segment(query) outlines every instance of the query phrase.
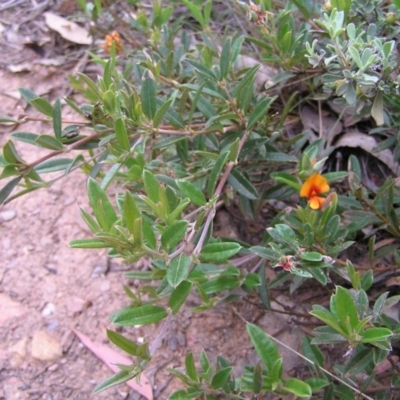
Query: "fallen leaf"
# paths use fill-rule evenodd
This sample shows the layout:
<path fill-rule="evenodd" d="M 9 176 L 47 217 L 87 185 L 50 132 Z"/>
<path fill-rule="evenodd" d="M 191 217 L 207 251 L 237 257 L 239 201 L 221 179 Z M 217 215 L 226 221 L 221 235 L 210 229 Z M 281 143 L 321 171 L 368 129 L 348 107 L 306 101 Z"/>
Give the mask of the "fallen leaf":
<path fill-rule="evenodd" d="M 377 147 L 378 143 L 374 137 L 367 134 L 361 132 L 355 129 L 349 130 L 335 143 L 335 148 L 344 147 L 348 147 L 355 148 L 359 147 L 376 158 L 382 162 L 397 176 L 400 174 L 400 165 L 395 160 L 392 152 L 388 149 L 383 150 L 378 152 L 373 150 Z"/>
<path fill-rule="evenodd" d="M 119 372 L 120 368 L 115 364 L 122 364 L 127 365 L 131 364 L 131 360 L 128 358 L 116 352 L 107 346 L 102 344 L 98 342 L 93 341 L 88 337 L 75 329 L 71 329 L 78 337 L 83 344 L 94 354 L 101 360 L 114 372 Z M 149 380 L 143 372 L 140 377 L 140 384 L 134 379 L 126 382 L 126 384 L 143 396 L 149 400 L 153 400 L 153 393 L 151 384 Z"/>
<path fill-rule="evenodd" d="M 77 24 L 50 12 L 44 13 L 45 21 L 49 28 L 57 32 L 65 39 L 71 42 L 84 45 L 89 45 L 92 43 L 92 39 L 89 35 L 88 31 Z"/>

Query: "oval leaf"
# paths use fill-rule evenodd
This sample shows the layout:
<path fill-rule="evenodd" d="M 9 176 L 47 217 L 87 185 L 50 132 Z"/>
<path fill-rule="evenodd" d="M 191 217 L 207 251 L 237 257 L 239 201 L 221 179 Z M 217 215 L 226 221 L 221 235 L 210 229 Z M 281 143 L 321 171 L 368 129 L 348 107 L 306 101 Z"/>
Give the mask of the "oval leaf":
<path fill-rule="evenodd" d="M 168 315 L 166 310 L 162 307 L 149 304 L 141 306 L 133 308 L 134 307 L 127 307 L 120 310 L 113 314 L 112 321 L 115 325 L 124 326 L 145 325 L 161 321 L 163 319 Z"/>
<path fill-rule="evenodd" d="M 214 243 L 211 243 L 204 246 L 199 256 L 201 261 L 208 262 L 223 262 L 237 253 L 238 253 L 241 247 L 238 243 L 232 242 L 218 242 Z"/>

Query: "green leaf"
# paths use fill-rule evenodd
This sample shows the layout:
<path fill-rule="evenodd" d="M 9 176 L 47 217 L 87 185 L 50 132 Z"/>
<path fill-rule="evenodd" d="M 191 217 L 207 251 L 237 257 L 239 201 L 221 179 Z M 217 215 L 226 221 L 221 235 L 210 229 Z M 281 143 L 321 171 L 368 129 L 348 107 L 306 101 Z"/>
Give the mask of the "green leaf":
<path fill-rule="evenodd" d="M 353 299 L 348 290 L 340 286 L 336 286 L 336 293 L 333 297 L 333 301 L 337 315 L 343 328 L 347 328 L 347 321 L 349 321 L 351 329 L 355 329 L 357 325 L 359 320 L 357 311 L 356 306 Z"/>
<path fill-rule="evenodd" d="M 62 142 L 55 137 L 48 135 L 39 135 L 35 141 L 36 145 L 40 146 L 41 147 L 53 150 L 63 150 L 63 146 Z"/>
<path fill-rule="evenodd" d="M 297 396 L 306 398 L 310 398 L 312 394 L 312 390 L 310 386 L 310 385 L 305 382 L 295 378 L 288 378 L 290 379 L 286 380 L 283 386 L 283 389 Z"/>
<path fill-rule="evenodd" d="M 107 329 L 107 335 L 110 340 L 118 347 L 127 353 L 133 356 L 137 356 L 138 345 L 117 332 L 113 331 Z"/>
<path fill-rule="evenodd" d="M 169 99 L 161 104 L 154 117 L 153 122 L 153 127 L 156 128 L 159 126 L 173 101 L 173 99 Z"/>
<path fill-rule="evenodd" d="M 146 193 L 149 198 L 152 202 L 157 203 L 160 201 L 159 192 L 161 186 L 157 179 L 150 171 L 146 170 L 144 170 L 143 175 L 143 181 Z"/>
<path fill-rule="evenodd" d="M 242 195 L 247 198 L 251 200 L 257 200 L 259 196 L 257 191 L 251 183 L 245 176 L 240 173 L 238 169 L 232 169 L 232 170 L 228 178 L 228 181 L 230 185 Z"/>
<path fill-rule="evenodd" d="M 213 377 L 211 383 L 211 387 L 214 389 L 222 388 L 228 381 L 231 373 L 233 369 L 233 367 L 227 367 L 218 371 Z"/>
<path fill-rule="evenodd" d="M 18 123 L 18 120 L 16 120 L 10 117 L 5 116 L 1 116 L 0 114 L 0 123 Z"/>
<path fill-rule="evenodd" d="M 210 173 L 208 182 L 207 187 L 207 192 L 210 199 L 214 194 L 214 192 L 219 176 L 219 175 L 223 168 L 228 158 L 229 154 L 229 152 L 225 152 L 220 155 L 218 159 L 215 163 Z"/>
<path fill-rule="evenodd" d="M 205 197 L 202 191 L 196 186 L 192 183 L 188 181 L 184 180 L 178 180 L 177 184 L 179 188 L 184 195 L 184 196 L 189 198 L 192 203 L 199 206 L 204 206 L 207 202 Z"/>
<path fill-rule="evenodd" d="M 23 177 L 19 176 L 13 179 L 4 186 L 0 191 L 0 204 L 3 204 L 8 197 L 21 180 L 22 178 Z"/>
<path fill-rule="evenodd" d="M 176 315 L 186 300 L 190 292 L 192 287 L 192 283 L 188 281 L 183 281 L 173 290 L 170 296 L 168 303 L 173 315 Z"/>
<path fill-rule="evenodd" d="M 122 148 L 126 151 L 130 151 L 130 144 L 127 131 L 126 129 L 124 120 L 122 118 L 118 118 L 115 122 L 115 131 L 116 137 L 118 141 Z"/>
<path fill-rule="evenodd" d="M 302 260 L 314 262 L 319 262 L 323 260 L 323 255 L 317 252 L 302 252 L 304 253 L 300 253 L 300 257 Z"/>
<path fill-rule="evenodd" d="M 312 391 L 316 391 L 321 389 L 329 385 L 330 384 L 328 380 L 320 378 L 310 378 L 303 381 L 306 383 L 311 387 Z"/>
<path fill-rule="evenodd" d="M 157 108 L 156 93 L 156 84 L 154 80 L 149 76 L 149 72 L 147 70 L 143 76 L 143 80 L 140 94 L 142 102 L 142 109 L 147 118 L 151 120 L 153 119 L 156 113 Z"/>
<path fill-rule="evenodd" d="M 277 347 L 271 338 L 262 330 L 257 326 L 249 323 L 246 325 L 246 329 L 249 336 L 258 355 L 266 368 L 268 372 L 272 371 L 273 367 L 277 360 L 281 358 Z"/>
<path fill-rule="evenodd" d="M 204 262 L 223 262 L 225 261 L 237 253 L 238 253 L 241 248 L 240 244 L 233 242 L 216 242 L 214 243 L 210 243 L 204 246 L 199 256 L 200 260 Z"/>
<path fill-rule="evenodd" d="M 175 288 L 187 277 L 191 263 L 191 258 L 183 253 L 181 253 L 171 261 L 167 269 L 167 275 L 166 273 L 167 280 L 170 285 Z"/>
<path fill-rule="evenodd" d="M 117 216 L 115 211 L 103 189 L 101 187 L 95 180 L 89 177 L 87 185 L 87 190 L 90 204 L 93 210 L 93 212 L 99 224 L 105 231 L 109 231 L 113 225 L 117 220 Z"/>
<path fill-rule="evenodd" d="M 203 284 L 202 285 L 201 287 L 207 295 L 227 290 L 230 290 L 235 288 L 239 286 L 239 280 L 237 276 L 220 276 L 217 278 L 209 280 Z"/>
<path fill-rule="evenodd" d="M 185 361 L 185 365 L 186 373 L 190 379 L 196 382 L 198 382 L 199 378 L 198 378 L 195 366 L 193 353 L 191 352 L 186 356 Z"/>
<path fill-rule="evenodd" d="M 34 169 L 37 173 L 47 173 L 59 171 L 63 170 L 66 171 L 70 166 L 73 161 L 74 160 L 63 158 L 57 158 L 59 159 L 54 159 L 43 162 L 35 166 Z"/>
<path fill-rule="evenodd" d="M 185 236 L 188 225 L 188 221 L 180 220 L 172 224 L 163 232 L 161 236 L 161 240 L 162 246 L 166 249 L 170 249 L 176 246 Z"/>
<path fill-rule="evenodd" d="M 204 65 L 195 60 L 189 59 L 186 58 L 184 61 L 193 67 L 198 73 L 204 77 L 208 78 L 214 81 L 218 81 L 218 80 L 215 74 L 209 69 Z"/>
<path fill-rule="evenodd" d="M 265 97 L 267 98 L 264 98 L 258 102 L 249 118 L 247 125 L 247 129 L 249 130 L 253 128 L 255 124 L 262 120 L 262 119 L 266 114 L 271 104 L 274 100 L 276 98 Z"/>
<path fill-rule="evenodd" d="M 53 118 L 53 108 L 49 102 L 43 98 L 39 97 L 37 97 L 29 102 L 34 108 L 43 114 L 51 118 Z"/>
<path fill-rule="evenodd" d="M 110 245 L 102 241 L 94 239 L 80 239 L 78 240 L 74 240 L 69 243 L 69 247 L 74 248 L 87 248 L 85 249 L 94 248 L 108 248 L 111 246 Z"/>
<path fill-rule="evenodd" d="M 122 214 L 123 220 L 125 225 L 132 234 L 134 231 L 134 221 L 138 219 L 141 215 L 133 196 L 129 191 L 126 191 L 124 197 L 122 212 Z"/>
<path fill-rule="evenodd" d="M 12 141 L 10 140 L 6 142 L 6 143 L 3 147 L 3 151 L 4 159 L 9 163 L 14 164 L 23 163 L 22 159 L 18 153 Z"/>
<path fill-rule="evenodd" d="M 374 342 L 378 342 L 383 340 L 387 340 L 389 337 L 393 335 L 393 333 L 390 329 L 377 327 L 373 327 L 375 328 L 370 328 L 361 333 L 362 339 L 361 338 L 361 343 L 369 343 L 374 344 Z"/>
<path fill-rule="evenodd" d="M 116 312 L 112 315 L 112 321 L 115 325 L 124 326 L 145 325 L 158 322 L 167 317 L 167 312 L 164 308 L 150 304 L 146 304 L 138 307 L 127 307 L 120 310 Z"/>
<path fill-rule="evenodd" d="M 231 53 L 230 55 L 231 49 L 231 40 L 230 38 L 225 41 L 221 52 L 220 63 L 220 79 L 222 80 L 226 78 L 228 74 L 230 66 L 231 60 Z"/>
<path fill-rule="evenodd" d="M 11 137 L 23 142 L 38 146 L 37 145 L 36 140 L 39 136 L 39 135 L 31 133 L 25 132 L 15 132 L 10 135 Z"/>
<path fill-rule="evenodd" d="M 272 172 L 271 174 L 271 178 L 273 178 L 279 182 L 283 183 L 290 186 L 294 189 L 298 191 L 300 191 L 301 187 L 301 185 L 299 182 L 298 178 L 285 172 Z"/>
<path fill-rule="evenodd" d="M 190 11 L 192 15 L 197 21 L 201 26 L 203 29 L 205 26 L 205 21 L 200 8 L 198 5 L 189 0 L 183 0 L 183 1 Z"/>
<path fill-rule="evenodd" d="M 326 324 L 342 335 L 346 337 L 346 333 L 341 326 L 339 321 L 328 311 L 324 309 L 322 307 L 318 305 L 314 305 L 312 311 L 310 311 L 310 314 L 321 320 Z"/>
<path fill-rule="evenodd" d="M 131 371 L 121 370 L 115 374 L 105 380 L 95 387 L 92 393 L 93 394 L 97 394 L 111 387 L 124 383 L 138 375 L 140 373 L 137 371 Z"/>
<path fill-rule="evenodd" d="M 59 140 L 61 140 L 62 128 L 62 123 L 61 106 L 61 102 L 59 98 L 55 101 L 55 105 L 53 111 L 53 128 L 55 135 L 55 137 Z"/>

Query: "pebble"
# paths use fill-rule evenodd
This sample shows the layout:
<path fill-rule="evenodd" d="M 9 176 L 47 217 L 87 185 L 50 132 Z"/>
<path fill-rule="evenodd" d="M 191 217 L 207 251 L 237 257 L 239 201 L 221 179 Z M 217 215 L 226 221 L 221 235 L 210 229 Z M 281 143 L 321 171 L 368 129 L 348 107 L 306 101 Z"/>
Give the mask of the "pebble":
<path fill-rule="evenodd" d="M 100 289 L 100 291 L 104 292 L 109 291 L 111 286 L 109 281 L 105 281 L 103 282 L 102 282 L 99 289 Z"/>
<path fill-rule="evenodd" d="M 56 306 L 52 303 L 47 303 L 43 309 L 42 311 L 42 315 L 43 317 L 47 317 L 54 314 L 56 311 Z"/>
<path fill-rule="evenodd" d="M 27 309 L 21 304 L 11 299 L 10 297 L 3 293 L 0 293 L 0 327 L 5 322 L 10 319 L 14 319 L 26 313 Z"/>
<path fill-rule="evenodd" d="M 75 316 L 82 312 L 86 307 L 87 306 L 87 302 L 81 298 L 76 296 L 72 296 L 68 299 L 67 303 L 67 307 L 69 312 L 72 316 Z"/>
<path fill-rule="evenodd" d="M 32 340 L 31 353 L 32 357 L 38 360 L 45 361 L 53 361 L 62 356 L 62 348 L 60 342 L 54 337 L 50 335 L 45 331 L 39 330 L 34 333 Z"/>
<path fill-rule="evenodd" d="M 7 210 L 0 212 L 0 222 L 7 222 L 13 220 L 16 216 L 17 214 L 15 210 Z"/>

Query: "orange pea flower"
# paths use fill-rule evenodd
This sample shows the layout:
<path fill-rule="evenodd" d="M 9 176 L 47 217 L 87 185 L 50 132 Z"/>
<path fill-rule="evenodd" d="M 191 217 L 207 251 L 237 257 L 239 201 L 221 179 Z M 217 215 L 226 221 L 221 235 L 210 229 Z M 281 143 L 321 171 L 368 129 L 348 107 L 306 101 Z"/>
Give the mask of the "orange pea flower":
<path fill-rule="evenodd" d="M 110 52 L 113 43 L 114 43 L 116 52 L 120 52 L 122 50 L 123 46 L 122 42 L 121 37 L 117 31 L 112 31 L 112 32 L 106 35 L 105 37 L 105 41 L 102 47 L 105 51 Z"/>
<path fill-rule="evenodd" d="M 307 197 L 309 204 L 312 209 L 320 209 L 326 199 L 318 196 L 322 193 L 329 192 L 330 188 L 326 178 L 319 174 L 315 173 L 306 180 L 303 184 L 300 191 L 300 197 Z"/>

